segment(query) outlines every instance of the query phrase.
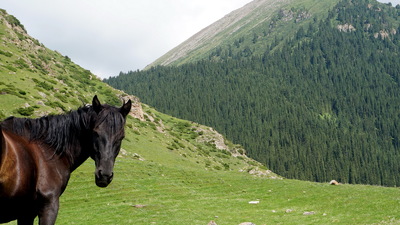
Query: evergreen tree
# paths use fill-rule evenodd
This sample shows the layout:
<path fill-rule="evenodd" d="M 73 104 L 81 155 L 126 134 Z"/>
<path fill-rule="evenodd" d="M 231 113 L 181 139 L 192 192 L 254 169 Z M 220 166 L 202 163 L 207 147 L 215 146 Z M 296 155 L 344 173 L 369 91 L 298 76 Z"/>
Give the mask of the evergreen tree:
<path fill-rule="evenodd" d="M 400 186 L 400 144 L 399 140 L 400 128 L 400 74 L 399 9 L 389 6 L 381 8 L 367 0 L 344 0 L 328 13 L 328 17 L 322 20 L 314 19 L 308 26 L 300 27 L 297 33 L 283 42 L 277 38 L 274 43 L 265 47 L 265 54 L 256 54 L 251 45 L 244 46 L 239 53 L 235 49 L 247 43 L 261 44 L 260 35 L 255 33 L 248 42 L 242 38 L 225 47 L 219 47 L 208 59 L 173 67 L 158 66 L 144 71 L 133 71 L 105 80 L 110 85 L 138 96 L 145 102 L 166 113 L 214 127 L 233 141 L 242 144 L 248 151 L 249 156 L 265 164 L 275 172 L 285 177 L 317 181 L 321 182 L 337 179 L 341 182 Z M 355 29 L 339 30 L 338 25 L 352 25 Z M 378 35 L 382 31 L 386 31 L 390 34 L 386 38 Z"/>

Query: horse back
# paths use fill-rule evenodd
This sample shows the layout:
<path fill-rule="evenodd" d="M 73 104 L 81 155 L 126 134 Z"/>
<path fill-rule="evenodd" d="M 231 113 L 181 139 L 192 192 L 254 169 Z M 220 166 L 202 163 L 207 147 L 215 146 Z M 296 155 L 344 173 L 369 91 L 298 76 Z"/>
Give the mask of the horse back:
<path fill-rule="evenodd" d="M 37 215 L 39 209 L 39 205 L 43 204 L 53 198 L 58 198 L 64 190 L 67 184 L 70 173 L 65 162 L 67 161 L 65 157 L 56 157 L 46 144 L 31 141 L 24 137 L 18 135 L 7 129 L 9 127 L 3 127 L 0 131 L 0 140 L 1 144 L 0 155 L 0 223 L 6 222 L 20 218 L 24 218 L 27 215 Z"/>
<path fill-rule="evenodd" d="M 10 132 L 1 129 L 0 171 L 0 198 L 9 198 L 27 195 L 28 194 L 34 194 L 29 191 L 35 184 L 35 171 L 36 173 L 34 158 L 31 152 L 31 144 L 29 144 L 27 140 Z"/>
<path fill-rule="evenodd" d="M 27 215 L 31 213 L 27 210 L 34 205 L 34 200 L 36 197 L 36 192 L 35 188 L 36 184 L 36 171 L 34 163 L 34 158 L 31 152 L 30 145 L 27 140 L 1 128 L 0 133 L 1 148 L 0 151 L 0 223 L 7 222 L 19 218 L 23 215 Z"/>

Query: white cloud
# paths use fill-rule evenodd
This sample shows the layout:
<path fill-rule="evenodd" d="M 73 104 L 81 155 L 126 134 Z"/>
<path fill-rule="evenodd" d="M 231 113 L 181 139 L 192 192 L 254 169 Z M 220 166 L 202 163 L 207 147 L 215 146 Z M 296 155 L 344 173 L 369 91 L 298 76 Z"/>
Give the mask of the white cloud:
<path fill-rule="evenodd" d="M 71 0 L 67 1 L 57 0 L 2 0 L 1 7 L 18 18 L 28 31 L 29 34 L 50 48 L 70 57 L 76 63 L 102 77 L 115 76 L 121 71 L 141 69 L 203 28 L 232 11 L 251 1 L 252 0 L 193 0 L 189 1 L 181 0 L 170 1 L 162 0 L 120 0 L 116 1 L 106 0 Z"/>

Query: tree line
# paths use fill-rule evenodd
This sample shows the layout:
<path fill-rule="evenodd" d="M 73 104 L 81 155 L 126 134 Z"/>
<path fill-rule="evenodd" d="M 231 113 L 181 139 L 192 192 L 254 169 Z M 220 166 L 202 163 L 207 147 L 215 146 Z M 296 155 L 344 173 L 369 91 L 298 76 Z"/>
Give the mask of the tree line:
<path fill-rule="evenodd" d="M 104 80 L 109 84 L 139 97 L 145 102 L 170 115 L 198 122 L 213 127 L 235 142 L 243 145 L 247 150 L 249 156 L 267 165 L 271 170 L 285 177 L 323 182 L 335 179 L 347 183 L 357 183 L 396 186 L 400 185 L 400 136 L 400 48 L 399 9 L 392 7 L 385 7 L 378 10 L 378 5 L 366 0 L 343 0 L 331 11 L 326 19 L 317 20 L 306 27 L 301 27 L 293 37 L 283 40 L 284 44 L 275 43 L 265 46 L 265 54 L 241 54 L 233 55 L 212 53 L 213 60 L 207 59 L 178 66 L 159 66 L 143 71 L 132 71 Z M 340 31 L 336 25 L 352 24 L 355 30 L 347 32 Z M 375 36 L 382 31 L 388 31 L 389 36 Z"/>

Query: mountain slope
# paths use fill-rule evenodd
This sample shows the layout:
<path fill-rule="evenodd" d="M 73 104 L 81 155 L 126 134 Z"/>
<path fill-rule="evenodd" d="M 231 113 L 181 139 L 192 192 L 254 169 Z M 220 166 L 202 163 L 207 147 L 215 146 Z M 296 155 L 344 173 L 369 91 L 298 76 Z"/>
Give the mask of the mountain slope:
<path fill-rule="evenodd" d="M 122 101 L 130 98 L 133 102 L 133 107 L 130 114 L 134 119 L 128 121 L 127 125 L 132 134 L 128 139 L 135 135 L 141 135 L 138 127 L 150 127 L 164 136 L 162 142 L 167 151 L 186 159 L 199 158 L 197 163 L 191 162 L 197 166 L 201 161 L 201 167 L 212 170 L 229 170 L 234 169 L 228 164 L 235 164 L 234 170 L 252 170 L 263 171 L 265 176 L 278 178 L 270 171 L 266 171 L 260 163 L 246 157 L 245 151 L 241 146 L 232 144 L 221 135 L 211 128 L 181 120 L 159 113 L 147 106 L 142 104 L 137 97 L 128 95 L 100 81 L 95 75 L 73 63 L 70 59 L 50 50 L 28 35 L 25 29 L 15 17 L 7 14 L 5 10 L 0 10 L 0 33 L 4 44 L 0 47 L 1 55 L 0 84 L 1 92 L 0 105 L 1 119 L 11 115 L 16 116 L 35 117 L 43 115 L 65 113 L 91 101 L 94 95 L 99 95 L 100 100 L 109 104 L 120 105 Z M 234 159 L 235 163 L 225 163 L 225 159 Z M 184 148 L 189 148 L 191 152 L 182 152 Z"/>
<path fill-rule="evenodd" d="M 116 99 L 109 104 L 121 104 L 118 96 L 128 97 L 135 101 L 134 116 L 127 119 L 126 133 L 121 152 L 116 161 L 114 179 L 108 188 L 101 189 L 96 186 L 93 179 L 94 164 L 92 160 L 88 160 L 72 174 L 68 187 L 60 200 L 60 210 L 56 224 L 206 224 L 213 220 L 220 225 L 237 224 L 248 221 L 258 224 L 325 224 L 336 222 L 343 224 L 400 224 L 398 198 L 400 190 L 396 188 L 386 188 L 373 186 L 349 185 L 331 186 L 326 183 L 318 183 L 281 179 L 244 155 L 245 150 L 240 146 L 231 143 L 211 128 L 163 114 L 144 104 L 139 103 L 138 99 L 111 88 L 95 79 L 93 75 L 71 62 L 62 61 L 64 57 L 37 44 L 27 48 L 22 47 L 34 40 L 23 30 L 17 19 L 0 10 L 0 27 L 2 42 L 0 49 L 6 58 L 1 57 L 0 80 L 2 89 L 0 109 L 4 116 L 13 115 L 19 116 L 19 108 L 27 108 L 26 103 L 33 107 L 32 117 L 50 113 L 59 113 L 63 107 L 67 110 L 81 106 L 80 100 L 87 102 L 96 93 L 102 96 L 99 100 Z M 43 65 L 44 70 L 33 67 L 17 67 L 16 61 L 19 57 L 28 63 L 35 59 L 37 65 Z M 55 107 L 39 104 L 39 100 L 44 103 L 48 101 L 61 102 Z M 10 34 L 21 36 L 24 40 L 9 38 Z M 64 67 L 63 71 L 52 67 L 55 63 Z M 65 94 L 65 99 L 57 95 L 58 91 Z M 47 60 L 41 61 L 44 56 L 53 56 Z M 31 51 L 38 48 L 45 48 L 40 52 Z M 249 204 L 250 201 L 259 201 L 259 204 Z M 86 85 L 95 85 L 95 91 Z M 56 70 L 53 74 L 45 68 Z M 14 24 L 11 28 L 6 24 Z M 42 96 L 39 91 L 47 95 Z"/>
<path fill-rule="evenodd" d="M 323 16 L 338 0 L 331 1 L 325 0 L 321 1 L 309 0 L 254 0 L 243 7 L 230 13 L 218 21 L 207 27 L 161 57 L 147 67 L 148 68 L 159 65 L 180 65 L 184 63 L 190 62 L 209 57 L 210 53 L 218 47 L 236 46 L 241 51 L 250 44 L 243 41 L 246 40 L 257 40 L 258 44 L 256 45 L 251 44 L 253 49 L 262 49 L 267 44 L 271 44 L 274 39 L 281 39 L 291 35 L 298 27 L 312 22 L 311 17 L 316 17 Z"/>
<path fill-rule="evenodd" d="M 1 37 L 0 54 L 0 72 L 1 76 L 0 85 L 0 91 L 1 95 L 0 104 L 1 105 L 0 114 L 1 119 L 11 115 L 36 116 L 44 115 L 48 112 L 66 112 L 90 101 L 95 93 L 102 99 L 112 104 L 121 103 L 117 95 L 123 95 L 121 92 L 114 90 L 103 83 L 94 75 L 89 71 L 82 68 L 71 61 L 68 56 L 64 56 L 48 49 L 37 40 L 29 36 L 26 31 L 17 19 L 11 15 L 6 14 L 5 10 L 1 10 L 0 15 L 0 33 Z"/>
<path fill-rule="evenodd" d="M 207 58 L 178 66 L 159 66 L 143 71 L 131 72 L 105 81 L 127 92 L 134 92 L 145 102 L 166 113 L 214 127 L 231 139 L 243 145 L 251 156 L 284 177 L 317 181 L 328 181 L 334 177 L 343 182 L 398 186 L 400 182 L 399 167 L 396 162 L 400 160 L 399 118 L 400 30 L 399 9 L 374 1 L 362 0 L 352 1 L 344 0 L 318 18 L 309 18 L 313 23 L 298 26 L 296 31 L 282 40 L 274 39 L 271 44 L 258 48 L 259 41 L 249 36 L 236 46 L 232 42 L 230 51 L 228 46 L 217 46 Z M 283 10 L 276 9 L 281 26 L 292 27 L 294 23 L 286 23 L 284 18 L 292 14 Z M 296 5 L 307 13 L 309 5 Z M 247 47 L 242 48 L 242 43 L 247 43 Z"/>

